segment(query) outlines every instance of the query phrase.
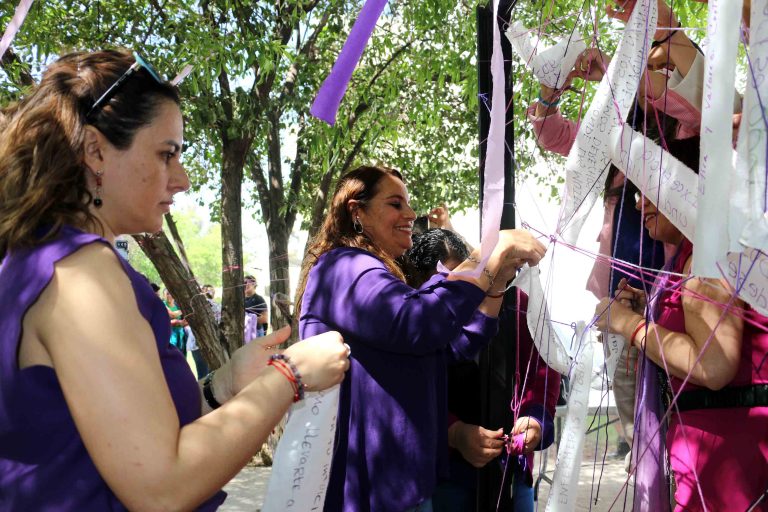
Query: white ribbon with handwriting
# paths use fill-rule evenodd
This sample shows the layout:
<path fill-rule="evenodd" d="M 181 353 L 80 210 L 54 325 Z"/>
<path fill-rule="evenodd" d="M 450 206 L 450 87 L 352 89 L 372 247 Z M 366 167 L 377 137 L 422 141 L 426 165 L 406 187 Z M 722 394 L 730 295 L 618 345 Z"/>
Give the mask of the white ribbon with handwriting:
<path fill-rule="evenodd" d="M 572 359 L 566 347 L 551 324 L 551 320 L 540 279 L 540 270 L 537 266 L 531 267 L 526 264 L 519 273 L 512 284 L 528 295 L 527 325 L 533 340 L 534 344 L 540 355 L 547 365 L 559 373 L 565 375 L 570 371 Z"/>
<path fill-rule="evenodd" d="M 613 60 L 610 64 L 591 104 L 581 123 L 566 163 L 566 184 L 557 231 L 567 243 L 575 245 L 580 231 L 590 211 L 600 194 L 609 164 L 608 137 L 612 127 L 623 124 L 636 95 L 640 79 L 645 68 L 651 41 L 649 35 L 654 33 L 657 21 L 657 0 L 639 0 L 635 6 Z"/>
<path fill-rule="evenodd" d="M 729 229 L 731 251 L 740 251 L 743 246 L 768 251 L 768 220 L 765 213 L 767 208 L 768 199 L 766 195 L 766 150 L 768 143 L 766 124 L 768 120 L 768 86 L 768 77 L 764 72 L 768 54 L 768 0 L 753 0 L 751 6 L 749 58 L 747 72 L 747 86 L 744 98 L 742 117 L 739 131 L 735 172 L 731 185 Z"/>
<path fill-rule="evenodd" d="M 698 179 L 695 172 L 642 134 L 633 130 L 628 124 L 612 129 L 610 140 L 610 153 L 612 162 L 635 184 L 645 197 L 655 204 L 660 212 L 689 240 L 694 240 L 696 222 Z"/>
<path fill-rule="evenodd" d="M 578 484 L 586 429 L 593 354 L 595 341 L 593 337 L 594 333 L 581 322 L 577 329 L 580 333 L 580 344 L 581 350 L 576 357 L 576 363 L 570 377 L 571 389 L 568 399 L 566 417 L 562 435 L 558 447 L 558 452 L 551 492 L 546 507 L 546 512 L 569 512 L 575 510 L 578 492 Z"/>
<path fill-rule="evenodd" d="M 286 426 L 277 448 L 263 508 L 263 512 L 312 511 L 322 511 L 329 478 L 335 439 L 340 387 L 336 386 L 322 392 L 306 393 L 305 399 L 292 406 Z"/>
<path fill-rule="evenodd" d="M 540 83 L 551 88 L 558 89 L 562 88 L 579 55 L 586 49 L 586 45 L 581 36 L 574 32 L 570 37 L 562 38 L 553 46 L 546 48 L 542 46 L 540 38 L 535 44 L 531 39 L 531 31 L 524 26 L 520 21 L 511 24 L 505 33 L 514 51 L 532 72 Z"/>
<path fill-rule="evenodd" d="M 541 283 L 539 266 L 531 267 L 526 264 L 519 273 L 512 284 L 528 295 L 528 306 L 526 315 L 527 325 L 535 346 L 543 361 L 551 368 L 561 374 L 566 375 L 572 370 L 573 360 L 570 351 L 558 334 L 553 325 Z M 613 378 L 620 354 L 625 344 L 625 340 L 621 335 L 609 334 L 605 336 L 603 358 L 596 358 L 591 367 L 592 382 L 597 389 L 601 389 L 603 383 L 602 376 L 605 371 L 610 383 Z"/>
<path fill-rule="evenodd" d="M 693 271 L 696 276 L 713 278 L 721 276 L 716 263 L 726 255 L 730 247 L 728 217 L 733 169 L 732 130 L 734 112 L 732 98 L 735 80 L 735 66 L 742 6 L 742 0 L 710 0 L 708 7 L 708 22 L 707 35 L 709 42 L 706 55 L 703 90 L 701 124 L 701 149 L 698 185 L 698 211 L 696 235 L 690 239 L 694 246 Z"/>

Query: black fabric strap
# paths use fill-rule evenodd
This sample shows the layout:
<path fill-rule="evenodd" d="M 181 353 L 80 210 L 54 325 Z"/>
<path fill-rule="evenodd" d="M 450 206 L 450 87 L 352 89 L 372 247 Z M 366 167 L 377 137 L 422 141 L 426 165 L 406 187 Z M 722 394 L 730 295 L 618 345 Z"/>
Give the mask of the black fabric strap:
<path fill-rule="evenodd" d="M 717 391 L 705 389 L 690 390 L 682 392 L 678 398 L 677 405 L 680 411 L 687 411 L 701 409 L 726 408 L 739 408 L 762 407 L 768 406 L 768 383 L 741 387 L 727 387 Z"/>

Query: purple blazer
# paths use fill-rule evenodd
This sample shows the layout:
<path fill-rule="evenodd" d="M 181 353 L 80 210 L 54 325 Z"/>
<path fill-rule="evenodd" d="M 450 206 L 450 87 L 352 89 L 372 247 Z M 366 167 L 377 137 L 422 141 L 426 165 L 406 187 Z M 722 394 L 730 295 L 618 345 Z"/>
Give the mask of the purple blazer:
<path fill-rule="evenodd" d="M 432 496 L 438 476 L 445 476 L 448 461 L 446 367 L 448 359 L 473 357 L 497 332 L 499 322 L 476 311 L 485 296 L 482 290 L 465 281 L 448 281 L 444 275 L 437 274 L 418 289 L 411 288 L 388 271 L 383 262 L 366 251 L 353 248 L 337 248 L 322 255 L 309 274 L 300 315 L 300 337 L 304 338 L 332 330 L 339 331 L 351 348 L 351 366 L 341 388 L 337 434 L 325 507 L 329 511 L 399 512 L 414 507 Z"/>

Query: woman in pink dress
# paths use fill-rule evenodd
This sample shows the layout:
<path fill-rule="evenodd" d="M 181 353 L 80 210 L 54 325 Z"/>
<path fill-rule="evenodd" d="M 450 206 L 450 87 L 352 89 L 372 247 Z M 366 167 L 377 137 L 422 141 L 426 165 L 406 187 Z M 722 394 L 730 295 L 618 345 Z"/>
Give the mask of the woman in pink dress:
<path fill-rule="evenodd" d="M 757 313 L 735 296 L 733 288 L 723 280 L 691 277 L 692 243 L 646 198 L 640 197 L 635 207 L 643 212 L 644 225 L 654 239 L 678 245 L 678 249 L 669 266 L 669 273 L 652 297 L 653 308 L 644 308 L 645 298 L 641 290 L 625 286 L 614 299 L 603 298 L 596 308 L 599 330 L 621 334 L 666 372 L 673 395 L 683 389 L 670 415 L 666 441 L 670 465 L 676 486 L 675 499 L 678 511 L 721 511 L 768 510 L 765 500 L 751 510 L 768 489 L 768 318 Z M 688 159 L 698 146 L 698 139 L 670 142 L 670 151 L 681 160 Z M 686 163 L 695 169 L 695 162 Z M 640 306 L 635 311 L 630 305 Z"/>

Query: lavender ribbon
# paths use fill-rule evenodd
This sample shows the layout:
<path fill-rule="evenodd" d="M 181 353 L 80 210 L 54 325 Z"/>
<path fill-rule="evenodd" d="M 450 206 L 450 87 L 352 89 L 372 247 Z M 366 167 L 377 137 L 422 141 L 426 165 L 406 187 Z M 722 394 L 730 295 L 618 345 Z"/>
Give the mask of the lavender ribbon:
<path fill-rule="evenodd" d="M 330 125 L 334 125 L 338 109 L 354 70 L 358 63 L 365 47 L 388 0 L 367 0 L 354 24 L 350 33 L 330 73 L 324 81 L 310 110 L 311 115 L 326 122 Z"/>
<path fill-rule="evenodd" d="M 2 58 L 9 47 L 11 43 L 24 21 L 32 4 L 33 0 L 22 0 L 17 7 L 15 13 L 4 34 L 0 42 L 0 60 Z"/>
<path fill-rule="evenodd" d="M 666 438 L 666 426 L 660 426 L 660 421 L 664 413 L 658 377 L 659 368 L 642 353 L 640 363 L 642 370 L 639 376 L 634 437 L 632 456 L 636 461 L 636 470 L 634 510 L 654 510 L 661 511 L 669 509 L 669 490 L 666 484 L 665 443 L 661 440 Z"/>
<path fill-rule="evenodd" d="M 669 510 L 670 506 L 669 488 L 667 482 L 665 453 L 666 449 L 666 425 L 661 423 L 664 412 L 659 381 L 660 368 L 641 352 L 638 361 L 641 367 L 638 377 L 636 396 L 636 413 L 632 454 L 633 461 L 636 465 L 635 482 L 634 510 Z M 669 281 L 668 272 L 672 267 L 673 258 L 666 264 L 654 283 L 653 293 L 648 306 L 654 320 L 659 317 L 661 296 Z M 647 343 L 656 341 L 647 339 Z"/>

